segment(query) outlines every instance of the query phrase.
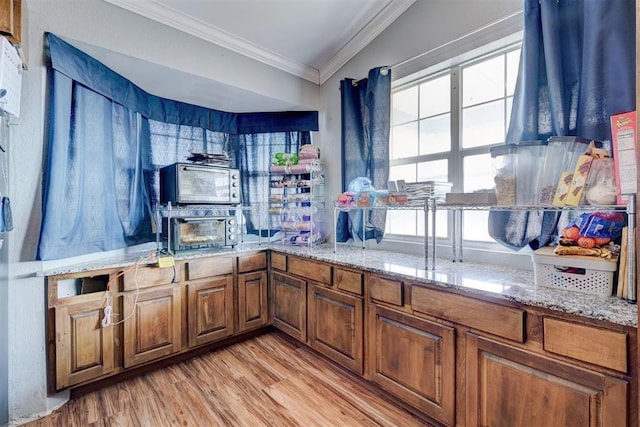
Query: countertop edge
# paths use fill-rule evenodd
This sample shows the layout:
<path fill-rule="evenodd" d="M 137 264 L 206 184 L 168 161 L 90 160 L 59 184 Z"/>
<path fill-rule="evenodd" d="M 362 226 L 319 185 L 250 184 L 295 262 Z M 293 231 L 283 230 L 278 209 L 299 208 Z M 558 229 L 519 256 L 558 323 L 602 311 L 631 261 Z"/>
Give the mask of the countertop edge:
<path fill-rule="evenodd" d="M 484 265 L 469 263 L 455 263 L 437 258 L 435 270 L 425 270 L 423 257 L 376 250 L 365 250 L 358 248 L 340 247 L 336 253 L 330 244 L 314 247 L 290 246 L 270 244 L 244 244 L 234 248 L 224 248 L 213 251 L 191 251 L 178 253 L 174 257 L 177 262 L 207 257 L 234 256 L 270 250 L 291 255 L 299 256 L 348 268 L 356 268 L 374 274 L 379 274 L 419 284 L 425 284 L 455 291 L 461 294 L 511 302 L 520 304 L 636 328 L 638 323 L 637 305 L 615 297 L 605 297 L 537 286 L 534 282 L 532 271 L 515 269 L 496 265 Z M 40 271 L 35 274 L 42 277 L 78 273 L 97 270 L 124 268 L 140 263 L 149 265 L 155 263 L 153 258 L 144 260 L 149 255 L 148 251 L 144 253 L 134 253 L 116 257 L 76 264 Z"/>

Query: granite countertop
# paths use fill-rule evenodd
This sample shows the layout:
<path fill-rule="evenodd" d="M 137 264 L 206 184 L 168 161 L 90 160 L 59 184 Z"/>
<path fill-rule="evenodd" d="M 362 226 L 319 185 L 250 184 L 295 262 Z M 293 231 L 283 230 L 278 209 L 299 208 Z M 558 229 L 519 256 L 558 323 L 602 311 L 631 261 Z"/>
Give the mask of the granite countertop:
<path fill-rule="evenodd" d="M 434 270 L 425 270 L 425 257 L 378 250 L 364 250 L 358 247 L 339 246 L 334 254 L 333 245 L 321 245 L 311 248 L 294 246 L 274 245 L 241 244 L 235 248 L 221 249 L 213 251 L 188 251 L 177 253 L 175 260 L 184 260 L 215 256 L 235 255 L 269 249 L 353 268 L 361 269 L 419 283 L 428 283 L 461 291 L 465 293 L 516 302 L 526 305 L 548 309 L 627 326 L 637 327 L 638 321 L 637 305 L 615 297 L 605 297 L 538 286 L 535 285 L 533 270 L 520 270 L 493 264 L 457 263 L 437 257 Z M 148 254 L 147 252 L 62 267 L 40 272 L 39 276 L 46 276 L 81 272 L 100 269 L 117 268 L 134 265 Z"/>

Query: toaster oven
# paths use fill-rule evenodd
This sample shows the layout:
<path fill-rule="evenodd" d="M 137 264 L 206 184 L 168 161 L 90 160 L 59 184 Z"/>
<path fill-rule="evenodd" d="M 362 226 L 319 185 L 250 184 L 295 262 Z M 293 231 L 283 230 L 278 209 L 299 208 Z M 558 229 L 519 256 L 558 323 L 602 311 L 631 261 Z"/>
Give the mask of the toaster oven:
<path fill-rule="evenodd" d="M 205 165 L 186 163 L 174 163 L 160 169 L 160 200 L 162 204 L 170 203 L 174 205 L 193 204 L 227 204 L 232 205 L 240 203 L 240 175 L 239 170 L 215 165 Z"/>
<path fill-rule="evenodd" d="M 233 216 L 222 216 L 220 217 L 183 217 L 163 218 L 162 229 L 162 233 L 163 237 L 166 241 L 166 246 L 172 251 L 187 250 L 205 248 L 213 248 L 223 246 L 229 246 L 233 247 L 237 244 L 238 234 L 237 219 Z"/>

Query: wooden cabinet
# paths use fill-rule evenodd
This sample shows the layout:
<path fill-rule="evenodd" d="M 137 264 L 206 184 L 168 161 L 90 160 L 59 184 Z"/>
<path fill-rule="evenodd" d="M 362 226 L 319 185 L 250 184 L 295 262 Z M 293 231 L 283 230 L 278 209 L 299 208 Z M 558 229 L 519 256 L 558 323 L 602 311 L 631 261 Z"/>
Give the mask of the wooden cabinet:
<path fill-rule="evenodd" d="M 49 376 L 48 381 L 50 390 L 60 390 L 70 386 L 88 382 L 114 372 L 116 368 L 116 339 L 117 331 L 113 325 L 103 326 L 102 322 L 106 315 L 105 308 L 108 304 L 114 315 L 119 313 L 119 297 L 107 298 L 106 288 L 117 272 L 112 270 L 102 270 L 88 273 L 65 274 L 47 279 L 48 333 Z"/>
<path fill-rule="evenodd" d="M 307 336 L 307 283 L 305 280 L 275 271 L 271 273 L 271 315 L 272 323 L 275 327 L 302 342 L 306 342 Z"/>
<path fill-rule="evenodd" d="M 466 426 L 503 426 L 508 427 L 521 425 L 546 427 L 589 426 L 628 426 L 629 417 L 627 403 L 629 399 L 629 382 L 620 379 L 541 356 L 481 337 L 469 332 L 466 336 Z"/>
<path fill-rule="evenodd" d="M 238 332 L 243 332 L 265 326 L 269 324 L 267 266 L 267 252 L 263 252 L 255 254 L 247 255 L 238 257 L 238 278 L 237 282 L 238 316 Z"/>
<path fill-rule="evenodd" d="M 267 275 L 266 271 L 258 271 L 238 275 L 238 332 L 243 332 L 267 325 L 269 321 L 268 312 L 267 281 Z"/>
<path fill-rule="evenodd" d="M 0 0 L 0 34 L 8 38 L 8 40 L 17 45 L 21 45 L 21 18 L 22 0 Z"/>
<path fill-rule="evenodd" d="M 178 352 L 181 348 L 181 314 L 182 306 L 181 287 L 177 284 L 170 284 L 142 290 L 127 292 L 123 294 L 123 312 L 126 317 L 124 324 L 124 367 L 126 368 L 150 361 Z"/>
<path fill-rule="evenodd" d="M 195 347 L 231 336 L 234 332 L 234 304 L 233 279 L 232 274 L 204 279 L 188 283 L 188 347 Z"/>
<path fill-rule="evenodd" d="M 478 426 L 638 426 L 636 401 L 638 397 L 637 329 L 518 303 L 474 296 L 426 284 L 406 282 L 397 276 L 374 273 L 284 253 L 272 252 L 257 252 L 235 256 L 205 257 L 177 263 L 175 269 L 144 266 L 124 272 L 113 269 L 48 277 L 50 389 L 58 390 L 100 379 L 270 324 L 369 381 L 372 385 L 436 424 Z M 109 283 L 114 321 L 123 323 L 100 328 L 104 313 L 106 289 Z M 60 289 L 70 282 L 79 291 L 68 296 Z"/>
<path fill-rule="evenodd" d="M 369 312 L 368 357 L 371 380 L 385 390 L 431 417 L 447 425 L 453 425 L 455 418 L 455 328 L 422 319 L 394 310 L 374 304 L 369 304 Z"/>
<path fill-rule="evenodd" d="M 627 344 L 629 339 L 629 334 L 624 332 L 597 328 L 548 316 L 543 316 L 543 342 L 545 351 L 621 372 L 626 373 L 629 369 Z"/>
<path fill-rule="evenodd" d="M 364 330 L 363 299 L 359 297 L 332 290 L 313 282 L 309 285 L 308 302 L 308 337 L 310 346 L 331 359 L 360 374 L 363 374 L 363 344 Z"/>
<path fill-rule="evenodd" d="M 60 389 L 96 378 L 111 372 L 114 367 L 114 350 L 113 327 L 100 327 L 103 316 L 104 299 L 102 293 L 91 297 L 77 297 L 73 299 L 78 302 L 58 305 L 54 310 L 55 314 L 55 321 L 56 389 Z"/>
<path fill-rule="evenodd" d="M 213 258 L 205 258 L 189 261 L 186 266 L 187 282 L 187 326 L 188 344 L 190 348 L 217 341 L 230 336 L 234 334 L 234 301 L 235 297 L 233 277 L 235 258 L 227 257 L 217 257 Z"/>

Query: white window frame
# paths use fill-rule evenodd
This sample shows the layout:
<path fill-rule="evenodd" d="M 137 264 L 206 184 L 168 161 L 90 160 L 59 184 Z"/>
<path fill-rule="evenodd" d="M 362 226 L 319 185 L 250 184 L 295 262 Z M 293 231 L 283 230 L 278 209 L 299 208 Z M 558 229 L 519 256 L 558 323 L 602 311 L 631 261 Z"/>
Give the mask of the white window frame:
<path fill-rule="evenodd" d="M 461 68 L 513 49 L 520 44 L 522 39 L 521 22 L 516 22 L 514 17 L 510 17 L 493 28 L 487 28 L 480 34 L 475 34 L 462 38 L 452 45 L 446 47 L 456 56 L 416 71 L 417 64 L 410 64 L 402 68 L 392 83 L 392 91 L 404 89 L 448 72 L 451 76 L 453 87 L 451 101 L 451 121 L 452 125 L 451 134 L 452 143 L 450 152 L 420 156 L 401 160 L 413 162 L 420 157 L 420 161 L 442 159 L 449 160 L 449 177 L 454 186 L 452 191 L 462 191 L 462 173 L 463 157 L 468 155 L 489 153 L 489 146 L 471 148 L 460 150 L 460 133 L 461 95 L 458 84 L 453 83 L 461 78 Z M 470 262 L 495 264 L 497 259 L 506 264 L 523 269 L 532 269 L 531 250 L 527 247 L 516 252 L 496 242 L 463 241 L 463 260 Z M 386 233 L 384 238 L 375 248 L 407 253 L 424 254 L 424 236 L 395 235 Z M 436 253 L 439 258 L 452 259 L 453 212 L 449 212 L 447 238 L 436 238 Z M 442 52 L 432 52 L 435 58 L 443 56 Z M 424 64 L 428 59 L 420 58 L 420 63 Z M 390 160 L 391 165 L 398 164 L 398 161 Z M 500 37 L 506 31 L 512 34 Z M 521 20 L 521 14 L 516 16 Z M 415 70 L 409 73 L 409 69 Z M 471 46 L 475 43 L 476 47 Z"/>

